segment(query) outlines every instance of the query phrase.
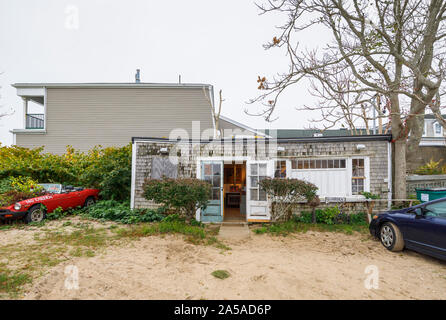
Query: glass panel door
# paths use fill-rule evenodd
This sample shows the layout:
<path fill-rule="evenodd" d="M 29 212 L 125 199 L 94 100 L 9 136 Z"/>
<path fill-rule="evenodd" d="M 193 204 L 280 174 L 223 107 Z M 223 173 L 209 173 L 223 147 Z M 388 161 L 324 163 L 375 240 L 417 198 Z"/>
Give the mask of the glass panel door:
<path fill-rule="evenodd" d="M 212 191 L 211 198 L 206 209 L 202 211 L 201 216 L 201 220 L 205 222 L 218 222 L 222 221 L 222 210 L 223 176 L 223 161 L 208 161 L 202 162 L 201 169 L 201 175 L 202 179 L 208 182 L 212 187 Z"/>
<path fill-rule="evenodd" d="M 269 213 L 269 206 L 267 196 L 264 190 L 261 189 L 259 182 L 273 175 L 270 171 L 270 163 L 267 161 L 252 161 L 248 162 L 247 173 L 247 181 L 248 219 L 255 220 L 268 220 L 270 216 Z"/>

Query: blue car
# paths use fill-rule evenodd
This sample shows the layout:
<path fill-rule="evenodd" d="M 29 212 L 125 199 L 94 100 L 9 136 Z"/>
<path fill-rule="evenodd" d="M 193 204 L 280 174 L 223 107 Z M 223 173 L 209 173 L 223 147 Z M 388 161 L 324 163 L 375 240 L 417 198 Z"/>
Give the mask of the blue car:
<path fill-rule="evenodd" d="M 400 251 L 405 248 L 409 249 L 444 260 L 446 260 L 446 197 L 399 210 L 390 211 L 374 216 L 370 224 L 369 229 L 372 235 L 380 240 L 384 247 L 391 251 Z"/>

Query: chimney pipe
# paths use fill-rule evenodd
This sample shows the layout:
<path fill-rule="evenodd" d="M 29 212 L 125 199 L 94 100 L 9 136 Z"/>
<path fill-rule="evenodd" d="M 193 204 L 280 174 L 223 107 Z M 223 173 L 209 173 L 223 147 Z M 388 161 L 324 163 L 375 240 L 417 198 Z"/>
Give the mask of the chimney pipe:
<path fill-rule="evenodd" d="M 140 69 L 136 69 L 135 80 L 136 83 L 140 83 Z"/>

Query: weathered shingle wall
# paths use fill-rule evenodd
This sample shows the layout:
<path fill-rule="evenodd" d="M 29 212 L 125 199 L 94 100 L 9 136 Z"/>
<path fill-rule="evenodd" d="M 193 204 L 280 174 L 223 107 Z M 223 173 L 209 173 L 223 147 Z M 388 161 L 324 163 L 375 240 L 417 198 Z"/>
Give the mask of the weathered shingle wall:
<path fill-rule="evenodd" d="M 197 158 L 200 153 L 204 157 L 241 156 L 259 160 L 274 159 L 268 155 L 268 146 L 262 149 L 262 144 L 257 145 L 253 143 L 245 144 L 234 144 L 232 150 L 216 144 L 198 144 L 193 147 L 185 145 L 180 153 L 181 145 L 169 142 L 147 141 L 137 141 L 136 169 L 135 182 L 135 208 L 148 208 L 156 206 L 143 198 L 142 187 L 145 179 L 150 178 L 152 158 L 158 156 L 168 157 L 168 154 L 164 155 L 160 153 L 161 148 L 167 148 L 169 152 L 174 148 L 178 161 L 178 177 L 196 177 L 197 169 Z M 284 151 L 277 153 L 277 158 L 283 158 L 291 160 L 295 158 L 301 159 L 323 157 L 370 157 L 370 192 L 380 195 L 382 199 L 387 199 L 388 191 L 388 141 L 362 141 L 360 142 L 321 142 L 301 143 L 297 142 L 277 143 L 277 147 L 283 147 Z M 365 148 L 357 151 L 357 144 L 364 144 Z M 388 203 L 382 202 L 379 207 L 384 207 Z"/>

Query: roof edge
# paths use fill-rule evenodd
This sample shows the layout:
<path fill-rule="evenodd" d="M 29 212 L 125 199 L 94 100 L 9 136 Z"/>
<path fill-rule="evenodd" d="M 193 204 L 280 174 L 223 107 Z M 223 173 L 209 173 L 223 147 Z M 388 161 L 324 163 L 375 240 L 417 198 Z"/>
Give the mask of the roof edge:
<path fill-rule="evenodd" d="M 382 135 L 372 135 L 350 136 L 321 137 L 285 138 L 274 139 L 259 137 L 261 138 L 253 137 L 242 137 L 243 140 L 254 140 L 264 141 L 275 140 L 279 143 L 289 143 L 298 142 L 305 143 L 334 142 L 377 141 L 386 141 L 390 142 L 392 139 L 392 135 L 388 134 L 384 134 Z M 132 137 L 132 143 L 139 141 L 146 141 L 174 143 L 182 142 L 197 143 L 206 143 L 213 142 L 219 140 L 200 140 L 192 139 L 174 140 L 167 138 L 145 137 Z M 232 142 L 240 141 L 240 138 L 231 138 Z M 222 138 L 221 141 L 226 141 L 230 139 Z"/>
<path fill-rule="evenodd" d="M 191 88 L 214 87 L 210 84 L 190 83 L 15 83 L 10 85 L 15 88 Z"/>

